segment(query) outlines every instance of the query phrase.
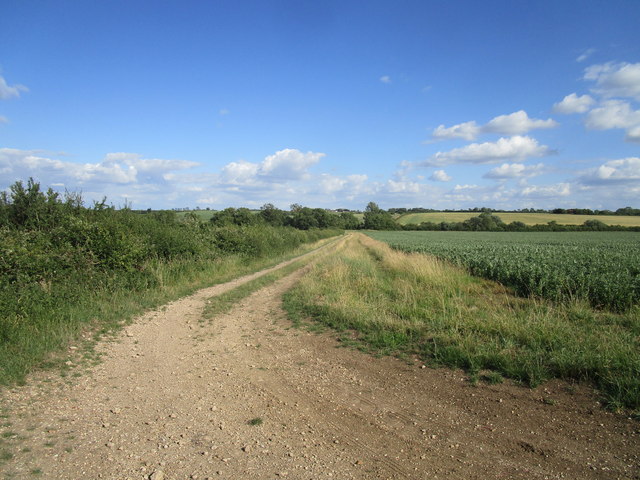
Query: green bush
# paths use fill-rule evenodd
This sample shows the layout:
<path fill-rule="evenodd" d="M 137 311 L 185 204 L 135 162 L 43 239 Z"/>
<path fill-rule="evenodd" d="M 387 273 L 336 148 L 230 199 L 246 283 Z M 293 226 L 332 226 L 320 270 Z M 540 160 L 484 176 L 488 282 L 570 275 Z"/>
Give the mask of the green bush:
<path fill-rule="evenodd" d="M 126 296 L 183 281 L 196 272 L 220 267 L 227 258 L 234 257 L 230 264 L 245 265 L 284 254 L 305 243 L 336 235 L 339 231 L 321 230 L 300 231 L 290 227 L 271 226 L 262 221 L 248 225 L 228 224 L 221 226 L 189 217 L 180 220 L 174 212 L 137 213 L 125 208 L 119 210 L 106 206 L 104 201 L 85 208 L 79 195 L 68 194 L 63 198 L 51 190 L 42 192 L 38 183 L 30 179 L 25 187 L 20 181 L 13 185 L 8 193 L 0 193 L 0 384 L 20 378 L 49 351 L 60 347 L 77 331 L 94 317 L 96 298 Z"/>

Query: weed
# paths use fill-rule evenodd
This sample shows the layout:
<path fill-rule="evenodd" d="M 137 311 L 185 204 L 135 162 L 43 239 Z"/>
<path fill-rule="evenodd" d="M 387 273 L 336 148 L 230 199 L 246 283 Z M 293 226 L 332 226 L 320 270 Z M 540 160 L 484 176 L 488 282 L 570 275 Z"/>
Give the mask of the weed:
<path fill-rule="evenodd" d="M 492 371 L 482 376 L 482 380 L 490 384 L 499 384 L 504 382 L 504 378 L 503 377 L 499 372 Z"/>
<path fill-rule="evenodd" d="M 263 419 L 259 417 L 255 417 L 247 422 L 249 426 L 250 425 L 253 426 L 258 426 L 262 424 L 263 423 Z"/>

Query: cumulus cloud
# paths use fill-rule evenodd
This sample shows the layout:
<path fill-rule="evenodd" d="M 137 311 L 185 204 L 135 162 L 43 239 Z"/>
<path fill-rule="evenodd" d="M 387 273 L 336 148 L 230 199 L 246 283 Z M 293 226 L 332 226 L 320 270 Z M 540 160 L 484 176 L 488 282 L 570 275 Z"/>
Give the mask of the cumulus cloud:
<path fill-rule="evenodd" d="M 475 139 L 481 132 L 481 127 L 477 125 L 475 121 L 471 121 L 448 127 L 443 126 L 445 125 L 439 125 L 432 133 L 432 139 L 436 140 L 457 139 L 459 138 L 470 141 Z"/>
<path fill-rule="evenodd" d="M 521 135 L 535 129 L 547 129 L 557 127 L 558 123 L 550 118 L 546 120 L 536 119 L 531 119 L 523 109 L 510 114 L 497 116 L 484 125 L 480 126 L 474 121 L 467 122 L 448 127 L 440 124 L 432 133 L 432 140 L 456 139 L 473 140 L 483 133 L 493 133 L 505 135 Z"/>
<path fill-rule="evenodd" d="M 559 183 L 557 184 L 538 186 L 527 186 L 521 191 L 521 195 L 525 197 L 542 198 L 546 198 L 567 197 L 572 194 L 571 183 Z"/>
<path fill-rule="evenodd" d="M 386 190 L 391 193 L 411 193 L 418 194 L 421 190 L 421 184 L 417 182 L 408 180 L 395 180 L 389 179 L 386 184 Z"/>
<path fill-rule="evenodd" d="M 102 163 L 106 165 L 124 165 L 132 167 L 138 172 L 149 173 L 153 172 L 158 173 L 174 170 L 181 170 L 195 167 L 199 163 L 183 160 L 161 159 L 153 159 L 143 158 L 143 156 L 135 153 L 118 152 L 116 153 L 108 153 Z"/>
<path fill-rule="evenodd" d="M 389 76 L 385 75 L 379 78 L 380 82 L 387 84 L 390 84 L 391 82 L 391 78 Z"/>
<path fill-rule="evenodd" d="M 442 166 L 467 163 L 474 164 L 488 164 L 508 161 L 515 162 L 520 162 L 530 157 L 539 157 L 551 154 L 552 150 L 548 147 L 544 145 L 540 145 L 537 140 L 527 136 L 515 136 L 508 138 L 501 138 L 495 142 L 475 143 L 459 148 L 454 149 L 447 152 L 438 152 L 422 163 L 423 166 Z"/>
<path fill-rule="evenodd" d="M 322 191 L 326 194 L 332 194 L 338 192 L 343 191 L 348 181 L 344 178 L 335 176 L 328 174 L 321 174 L 320 178 L 319 185 Z"/>
<path fill-rule="evenodd" d="M 113 153 L 107 154 L 102 162 L 96 163 L 76 163 L 43 156 L 41 152 L 34 150 L 22 150 L 6 148 L 0 148 L 0 171 L 4 177 L 23 178 L 32 176 L 36 178 L 45 178 L 52 182 L 59 182 L 65 185 L 103 184 L 107 183 L 120 184 L 130 184 L 143 180 L 141 176 L 158 181 L 165 172 L 193 167 L 198 163 L 178 160 L 148 159 L 133 153 Z"/>
<path fill-rule="evenodd" d="M 508 164 L 510 163 L 505 163 L 500 166 L 493 169 L 483 175 L 484 178 L 499 179 L 528 178 L 543 174 L 546 166 L 542 163 L 536 164 L 537 165 L 526 166 L 520 163 Z"/>
<path fill-rule="evenodd" d="M 628 102 L 621 100 L 608 100 L 603 102 L 600 106 L 591 110 L 585 119 L 585 126 L 590 129 L 597 129 L 601 130 L 610 129 L 626 129 L 626 134 L 625 140 L 635 142 L 640 141 L 640 110 L 633 110 Z"/>
<path fill-rule="evenodd" d="M 563 114 L 586 113 L 589 109 L 595 102 L 593 98 L 586 94 L 578 97 L 576 93 L 572 93 L 572 94 L 565 96 L 563 100 L 553 105 L 553 111 L 557 113 Z"/>
<path fill-rule="evenodd" d="M 606 98 L 615 97 L 630 97 L 640 101 L 640 63 L 610 63 L 593 65 L 585 69 L 584 79 L 588 80 L 595 81 L 596 85 L 592 90 L 596 93 Z"/>
<path fill-rule="evenodd" d="M 580 177 L 580 181 L 587 185 L 591 185 L 621 183 L 635 183 L 640 182 L 640 157 L 631 157 L 623 159 L 609 161 L 593 169 L 587 171 Z"/>
<path fill-rule="evenodd" d="M 625 140 L 632 142 L 635 142 L 640 143 L 640 125 L 637 126 L 629 128 L 626 132 Z"/>
<path fill-rule="evenodd" d="M 296 149 L 283 149 L 265 158 L 260 167 L 260 174 L 262 175 L 284 179 L 299 179 L 305 176 L 309 167 L 319 162 L 326 154 L 320 153 L 308 152 L 304 153 Z"/>
<path fill-rule="evenodd" d="M 222 169 L 222 177 L 225 182 L 233 184 L 246 184 L 255 182 L 260 166 L 257 164 L 241 160 L 238 162 L 231 162 L 225 165 Z"/>
<path fill-rule="evenodd" d="M 0 76 L 0 99 L 6 100 L 11 98 L 16 97 L 16 98 L 20 96 L 21 92 L 26 92 L 29 90 L 26 86 L 18 84 L 12 86 L 8 85 L 4 77 Z"/>
<path fill-rule="evenodd" d="M 518 135 L 526 133 L 531 130 L 538 129 L 547 129 L 556 127 L 558 123 L 552 119 L 543 120 L 537 119 L 531 119 L 523 109 L 508 115 L 503 115 L 496 117 L 490 121 L 483 127 L 483 131 L 486 132 L 510 135 Z"/>
<path fill-rule="evenodd" d="M 429 178 L 430 180 L 443 182 L 447 182 L 452 180 L 452 177 L 447 174 L 444 170 L 440 169 L 433 172 L 433 173 Z"/>
<path fill-rule="evenodd" d="M 250 185 L 265 181 L 286 182 L 290 181 L 303 180 L 309 177 L 308 168 L 317 163 L 324 157 L 325 153 L 308 152 L 304 153 L 296 149 L 284 149 L 266 157 L 259 163 L 248 162 L 243 160 L 226 164 L 222 169 L 222 180 L 228 183 L 242 185 Z"/>

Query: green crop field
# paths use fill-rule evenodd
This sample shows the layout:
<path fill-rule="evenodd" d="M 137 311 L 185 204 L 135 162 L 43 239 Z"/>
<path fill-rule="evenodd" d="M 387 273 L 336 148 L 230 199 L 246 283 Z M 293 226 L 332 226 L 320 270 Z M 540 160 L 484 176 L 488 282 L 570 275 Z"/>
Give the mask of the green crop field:
<path fill-rule="evenodd" d="M 498 281 L 513 288 L 521 295 L 534 295 L 554 300 L 581 299 L 588 301 L 594 306 L 623 312 L 640 303 L 640 234 L 633 232 L 575 232 L 553 233 L 455 232 L 370 232 L 373 238 L 386 242 L 396 249 L 431 254 L 467 268 L 473 274 Z"/>
<path fill-rule="evenodd" d="M 506 224 L 516 221 L 522 222 L 527 225 L 547 224 L 549 222 L 553 221 L 563 225 L 580 225 L 589 220 L 598 220 L 607 225 L 636 226 L 640 226 L 640 216 L 584 215 L 540 213 L 493 213 L 502 219 Z M 396 220 L 400 225 L 419 224 L 425 222 L 441 223 L 442 222 L 462 222 L 468 219 L 479 215 L 481 212 L 431 212 L 429 213 L 410 213 L 399 216 Z"/>
<path fill-rule="evenodd" d="M 209 221 L 215 212 L 214 210 L 191 210 L 189 211 L 183 211 L 177 212 L 178 218 L 180 218 L 184 217 L 189 213 L 195 213 L 200 220 L 203 221 Z"/>

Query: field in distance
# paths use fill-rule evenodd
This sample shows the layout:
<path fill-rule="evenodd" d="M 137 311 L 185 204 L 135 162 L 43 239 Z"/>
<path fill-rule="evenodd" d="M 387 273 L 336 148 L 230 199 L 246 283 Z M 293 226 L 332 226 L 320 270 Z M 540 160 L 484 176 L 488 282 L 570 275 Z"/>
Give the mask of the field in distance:
<path fill-rule="evenodd" d="M 636 226 L 640 226 L 640 216 L 602 215 L 583 215 L 563 214 L 541 213 L 520 213 L 516 212 L 510 213 L 503 213 L 497 212 L 493 214 L 501 218 L 506 224 L 516 221 L 522 222 L 527 225 L 546 224 L 552 220 L 562 225 L 581 225 L 588 220 L 598 220 L 607 225 Z M 425 222 L 441 223 L 442 222 L 463 222 L 470 218 L 478 216 L 481 212 L 429 212 L 427 213 L 410 213 L 399 216 L 396 220 L 400 225 L 419 224 Z"/>

